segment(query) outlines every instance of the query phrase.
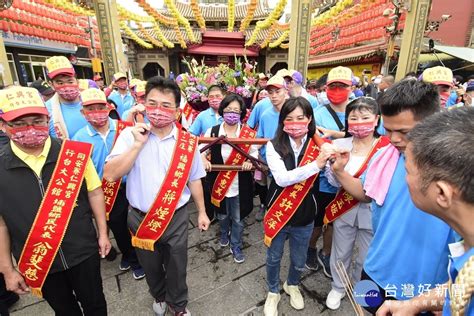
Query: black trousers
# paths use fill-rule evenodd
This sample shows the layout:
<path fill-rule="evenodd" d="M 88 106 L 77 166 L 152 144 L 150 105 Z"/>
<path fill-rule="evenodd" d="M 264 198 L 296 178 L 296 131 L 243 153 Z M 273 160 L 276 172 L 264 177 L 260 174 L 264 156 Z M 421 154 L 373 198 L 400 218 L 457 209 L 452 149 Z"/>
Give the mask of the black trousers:
<path fill-rule="evenodd" d="M 98 316 L 107 315 L 107 306 L 103 290 L 100 268 L 100 258 L 98 252 L 81 263 L 67 270 L 48 275 L 42 289 L 43 296 L 54 311 L 56 316 L 77 316 L 75 315 Z"/>
<path fill-rule="evenodd" d="M 134 269 L 140 268 L 135 249 L 131 243 L 131 236 L 128 228 L 127 221 L 128 208 L 129 204 L 126 195 L 126 190 L 125 185 L 122 185 L 119 190 L 114 206 L 109 215 L 108 226 L 112 231 L 116 240 L 118 248 L 119 248 L 122 254 L 122 259 L 129 262 L 133 270 Z"/>
<path fill-rule="evenodd" d="M 189 216 L 186 207 L 176 210 L 168 226 L 162 236 L 155 244 L 154 251 L 136 249 L 139 260 L 146 274 L 146 280 L 149 287 L 149 291 L 156 301 L 161 302 L 165 301 L 176 311 L 184 311 L 188 301 L 188 289 L 186 281 L 187 271 L 187 255 L 188 233 L 188 226 Z M 132 232 L 135 233 L 143 220 L 145 213 L 141 214 L 134 210 L 129 210 L 128 223 Z"/>
<path fill-rule="evenodd" d="M 17 294 L 13 292 L 9 291 L 6 290 L 6 286 L 3 274 L 0 273 L 0 315 L 3 316 L 8 316 L 9 314 L 8 308 L 18 300 L 19 298 Z"/>

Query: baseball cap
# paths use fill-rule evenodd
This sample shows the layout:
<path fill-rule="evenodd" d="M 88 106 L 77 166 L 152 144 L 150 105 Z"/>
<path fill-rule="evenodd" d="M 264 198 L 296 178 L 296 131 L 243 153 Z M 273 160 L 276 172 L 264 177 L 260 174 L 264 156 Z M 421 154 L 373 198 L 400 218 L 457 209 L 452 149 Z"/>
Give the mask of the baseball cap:
<path fill-rule="evenodd" d="M 87 106 L 93 104 L 107 104 L 107 100 L 104 92 L 99 89 L 93 88 L 89 88 L 81 92 L 81 98 L 82 104 L 83 106 Z"/>
<path fill-rule="evenodd" d="M 288 75 L 289 73 L 288 77 L 292 77 L 291 78 L 296 84 L 301 85 L 302 85 L 304 80 L 303 79 L 303 75 L 299 72 L 295 70 L 289 70 Z"/>
<path fill-rule="evenodd" d="M 314 79 L 310 80 L 309 80 L 307 84 L 307 87 L 317 87 L 318 85 L 318 81 Z"/>
<path fill-rule="evenodd" d="M 474 91 L 474 81 L 472 82 L 470 82 L 468 83 L 466 88 L 466 92 L 469 92 Z"/>
<path fill-rule="evenodd" d="M 118 72 L 114 74 L 113 77 L 113 81 L 116 81 L 122 78 L 126 78 L 127 80 L 127 78 L 126 74 L 125 74 L 121 72 Z"/>
<path fill-rule="evenodd" d="M 435 84 L 436 85 L 444 85 L 453 86 L 453 74 L 450 68 L 440 66 L 436 66 L 436 67 L 429 68 L 424 70 L 422 74 L 422 80 L 426 82 Z"/>
<path fill-rule="evenodd" d="M 345 84 L 351 86 L 352 84 L 352 70 L 347 67 L 339 66 L 330 70 L 329 74 L 328 72 L 327 82 L 326 84 L 328 85 L 332 83 L 337 82 Z"/>
<path fill-rule="evenodd" d="M 73 76 L 75 75 L 75 71 L 72 65 L 68 59 L 64 56 L 54 56 L 45 60 L 45 62 L 48 75 L 49 78 L 52 79 L 59 75 L 64 75 Z"/>
<path fill-rule="evenodd" d="M 50 115 L 39 93 L 35 88 L 27 87 L 12 87 L 0 91 L 0 117 L 6 121 L 12 121 L 19 117 L 30 114 L 37 114 Z"/>
<path fill-rule="evenodd" d="M 275 87 L 279 89 L 285 87 L 285 81 L 283 77 L 281 76 L 276 75 L 274 76 L 268 80 L 267 85 L 265 89 L 269 91 L 271 87 Z"/>
<path fill-rule="evenodd" d="M 291 76 L 291 74 L 290 74 L 288 69 L 282 69 L 278 70 L 276 74 L 275 75 L 275 76 L 279 76 L 283 78 L 289 76 Z"/>
<path fill-rule="evenodd" d="M 132 78 L 130 81 L 130 85 L 129 83 L 130 88 L 132 88 L 136 87 L 139 82 L 141 82 L 141 80 L 136 78 Z"/>
<path fill-rule="evenodd" d="M 143 96 L 145 93 L 146 81 L 143 81 L 139 80 L 136 84 L 135 91 L 137 95 L 138 96 Z"/>
<path fill-rule="evenodd" d="M 94 81 L 103 80 L 102 76 L 98 74 L 96 75 L 94 75 L 93 79 Z"/>
<path fill-rule="evenodd" d="M 56 93 L 55 92 L 46 81 L 39 79 L 32 83 L 30 87 L 36 89 L 42 95 L 50 95 L 54 93 Z"/>
<path fill-rule="evenodd" d="M 263 73 L 259 73 L 258 75 L 258 79 L 260 80 L 263 79 L 267 79 L 268 80 L 269 79 L 267 75 Z"/>

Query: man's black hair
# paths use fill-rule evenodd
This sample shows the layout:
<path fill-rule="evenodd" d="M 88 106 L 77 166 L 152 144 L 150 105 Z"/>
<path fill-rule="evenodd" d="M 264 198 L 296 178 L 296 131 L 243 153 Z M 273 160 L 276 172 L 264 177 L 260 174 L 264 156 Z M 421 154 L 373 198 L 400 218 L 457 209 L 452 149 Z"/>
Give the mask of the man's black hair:
<path fill-rule="evenodd" d="M 145 87 L 145 98 L 147 97 L 151 90 L 156 89 L 161 92 L 172 93 L 174 96 L 176 104 L 176 107 L 179 107 L 181 99 L 181 92 L 179 87 L 174 80 L 166 78 L 160 76 L 156 76 L 149 79 Z"/>

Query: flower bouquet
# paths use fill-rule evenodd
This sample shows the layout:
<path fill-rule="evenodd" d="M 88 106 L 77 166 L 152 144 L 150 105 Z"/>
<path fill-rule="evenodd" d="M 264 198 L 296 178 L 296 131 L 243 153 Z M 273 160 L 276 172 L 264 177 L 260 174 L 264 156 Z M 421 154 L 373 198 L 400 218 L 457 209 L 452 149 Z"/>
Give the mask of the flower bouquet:
<path fill-rule="evenodd" d="M 179 86 L 184 93 L 187 100 L 193 109 L 197 111 L 201 111 L 206 110 L 209 106 L 207 98 L 207 91 L 208 85 L 205 81 L 206 76 L 209 67 L 206 66 L 203 61 L 199 64 L 194 58 L 190 61 L 186 60 L 188 59 L 183 59 L 183 63 L 185 63 L 189 69 L 190 73 L 183 74 L 179 75 L 176 81 Z"/>

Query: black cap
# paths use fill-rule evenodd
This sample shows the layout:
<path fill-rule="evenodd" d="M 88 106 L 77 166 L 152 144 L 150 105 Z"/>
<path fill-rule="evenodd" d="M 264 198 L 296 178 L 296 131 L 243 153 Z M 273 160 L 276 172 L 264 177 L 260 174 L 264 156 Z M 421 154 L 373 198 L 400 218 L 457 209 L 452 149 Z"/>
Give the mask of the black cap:
<path fill-rule="evenodd" d="M 31 87 L 37 89 L 41 95 L 49 95 L 54 93 L 55 92 L 50 86 L 47 82 L 40 79 L 38 79 L 31 84 Z"/>

